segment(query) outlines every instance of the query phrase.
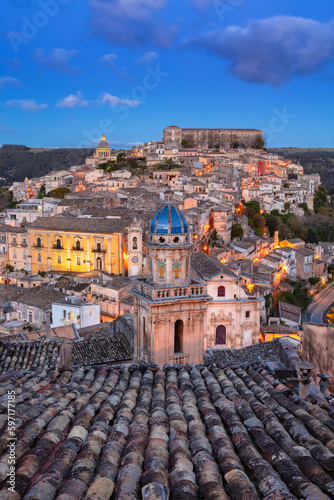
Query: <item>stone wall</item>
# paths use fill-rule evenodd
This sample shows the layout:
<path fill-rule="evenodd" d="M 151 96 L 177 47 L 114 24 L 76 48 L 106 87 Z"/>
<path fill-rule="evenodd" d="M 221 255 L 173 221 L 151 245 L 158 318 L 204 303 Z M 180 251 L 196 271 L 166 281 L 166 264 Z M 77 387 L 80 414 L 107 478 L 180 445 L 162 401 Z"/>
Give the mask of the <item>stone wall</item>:
<path fill-rule="evenodd" d="M 122 334 L 127 340 L 131 349 L 131 352 L 134 353 L 135 339 L 137 334 L 132 318 L 130 314 L 125 314 L 122 316 L 118 316 L 116 320 L 112 324 L 112 334 Z"/>
<path fill-rule="evenodd" d="M 334 385 L 334 365 L 333 361 L 334 355 L 334 325 L 320 325 L 309 323 L 304 323 L 303 328 L 303 360 L 307 361 L 313 364 L 315 367 L 312 374 L 315 379 L 318 373 L 325 373 L 330 374 L 329 385 Z"/>

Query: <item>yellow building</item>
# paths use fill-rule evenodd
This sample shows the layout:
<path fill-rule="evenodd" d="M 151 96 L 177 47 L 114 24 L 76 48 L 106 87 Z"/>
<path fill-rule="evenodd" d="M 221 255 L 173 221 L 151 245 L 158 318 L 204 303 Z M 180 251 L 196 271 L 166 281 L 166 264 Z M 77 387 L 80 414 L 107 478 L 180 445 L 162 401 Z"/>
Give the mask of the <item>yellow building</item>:
<path fill-rule="evenodd" d="M 120 274 L 124 272 L 124 255 L 126 255 L 125 229 L 129 221 L 125 219 L 114 219 L 90 217 L 55 216 L 46 218 L 40 218 L 27 227 L 27 242 L 28 272 L 35 274 L 42 271 L 77 272 L 88 272 L 94 269 L 100 269 L 115 274 Z"/>
<path fill-rule="evenodd" d="M 106 141 L 105 135 L 102 135 L 102 137 L 101 141 L 97 147 L 96 150 L 95 156 L 98 158 L 109 158 L 110 156 L 110 147 L 108 143 Z"/>

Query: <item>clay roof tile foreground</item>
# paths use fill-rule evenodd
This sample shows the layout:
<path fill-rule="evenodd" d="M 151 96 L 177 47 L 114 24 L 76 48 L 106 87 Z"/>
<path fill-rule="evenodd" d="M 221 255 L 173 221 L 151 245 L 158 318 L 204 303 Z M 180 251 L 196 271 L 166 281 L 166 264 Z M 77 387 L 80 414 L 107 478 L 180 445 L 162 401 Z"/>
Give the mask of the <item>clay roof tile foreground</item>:
<path fill-rule="evenodd" d="M 156 364 L 84 366 L 58 369 L 44 362 L 44 370 L 35 372 L 28 355 L 25 371 L 17 371 L 0 379 L 0 497 L 18 499 L 112 499 L 116 500 L 167 499 L 169 494 L 174 500 L 255 499 L 263 498 L 267 500 L 324 499 L 334 498 L 334 444 L 333 407 L 329 405 L 318 406 L 306 401 L 300 401 L 291 389 L 275 382 L 274 377 L 259 365 L 239 364 L 235 362 L 212 365 L 166 365 L 161 369 Z M 8 491 L 8 462 L 10 437 L 8 427 L 8 391 L 15 391 L 16 452 L 15 495 Z M 40 359 L 47 358 L 44 344 L 31 343 L 32 349 L 40 349 Z M 49 344 L 46 352 L 50 353 L 58 346 Z M 17 359 L 22 355 L 18 350 Z"/>

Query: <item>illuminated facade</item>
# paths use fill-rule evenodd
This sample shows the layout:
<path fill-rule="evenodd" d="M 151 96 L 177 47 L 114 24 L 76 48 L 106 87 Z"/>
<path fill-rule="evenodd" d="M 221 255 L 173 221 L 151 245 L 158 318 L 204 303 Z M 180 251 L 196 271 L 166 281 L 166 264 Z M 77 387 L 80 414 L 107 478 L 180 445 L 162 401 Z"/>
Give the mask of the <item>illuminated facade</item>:
<path fill-rule="evenodd" d="M 101 269 L 113 274 L 122 274 L 124 270 L 125 237 L 124 231 L 128 221 L 117 219 L 83 218 L 56 216 L 48 218 L 40 218 L 26 228 L 26 234 L 9 237 L 8 246 L 8 259 L 10 264 L 21 270 L 21 259 L 23 268 L 33 274 L 43 271 L 76 272 L 88 272 L 94 269 Z M 20 264 L 14 264 L 17 260 Z M 17 257 L 20 251 L 20 258 Z"/>
<path fill-rule="evenodd" d="M 106 142 L 106 138 L 103 134 L 100 142 L 96 149 L 95 156 L 100 159 L 107 158 L 111 157 L 110 156 L 110 147 L 108 143 Z"/>

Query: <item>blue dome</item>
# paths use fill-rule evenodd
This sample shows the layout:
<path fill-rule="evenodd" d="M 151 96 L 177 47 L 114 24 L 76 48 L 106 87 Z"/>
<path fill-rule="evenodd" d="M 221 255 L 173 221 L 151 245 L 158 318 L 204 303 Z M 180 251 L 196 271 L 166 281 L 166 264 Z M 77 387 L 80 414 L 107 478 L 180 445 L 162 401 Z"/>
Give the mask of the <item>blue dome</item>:
<path fill-rule="evenodd" d="M 180 210 L 172 205 L 165 205 L 160 207 L 153 218 L 151 225 L 150 232 L 156 234 L 184 234 L 188 233 L 188 228 L 187 223 L 184 216 Z"/>

